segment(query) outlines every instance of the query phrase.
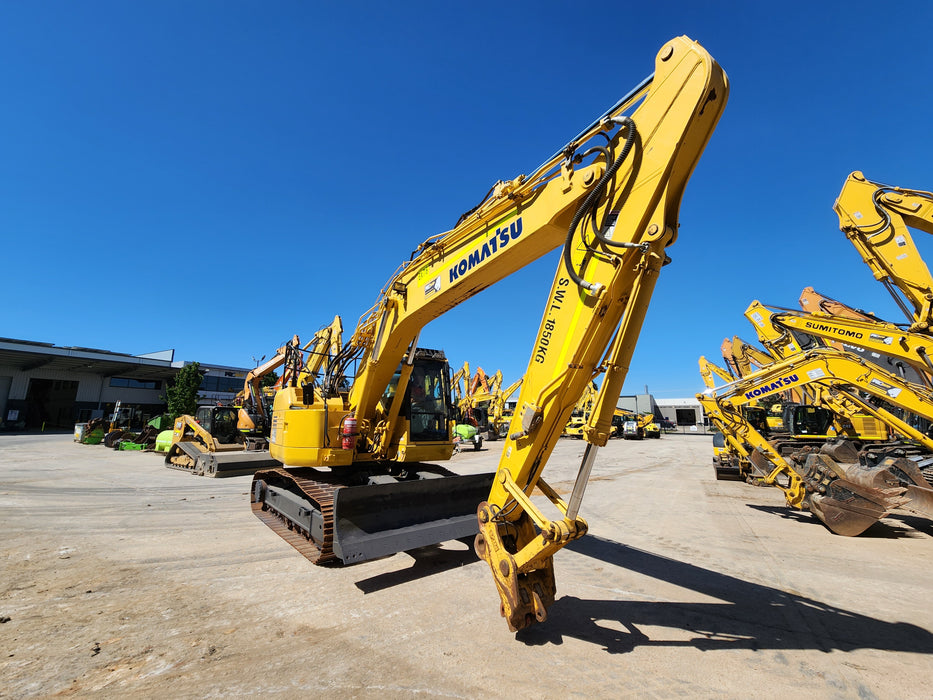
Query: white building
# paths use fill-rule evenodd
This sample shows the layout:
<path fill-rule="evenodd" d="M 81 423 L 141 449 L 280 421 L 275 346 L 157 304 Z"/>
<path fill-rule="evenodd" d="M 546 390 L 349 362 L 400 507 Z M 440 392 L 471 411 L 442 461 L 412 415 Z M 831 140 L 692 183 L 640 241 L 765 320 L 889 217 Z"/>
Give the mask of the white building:
<path fill-rule="evenodd" d="M 131 408 L 139 421 L 165 412 L 165 386 L 187 362 L 174 362 L 174 350 L 138 355 L 133 355 L 92 348 L 58 346 L 48 343 L 0 338 L 0 427 L 7 429 L 73 428 L 75 423 L 110 415 L 119 400 L 122 408 Z M 199 364 L 204 374 L 201 398 L 211 403 L 230 401 L 242 387 L 248 369 Z"/>

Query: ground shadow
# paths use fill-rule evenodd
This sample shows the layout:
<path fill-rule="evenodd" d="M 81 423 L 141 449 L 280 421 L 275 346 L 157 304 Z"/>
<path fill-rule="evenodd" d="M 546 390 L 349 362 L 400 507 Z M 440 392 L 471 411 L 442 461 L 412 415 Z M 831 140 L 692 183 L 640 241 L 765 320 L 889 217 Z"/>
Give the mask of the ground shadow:
<path fill-rule="evenodd" d="M 917 515 L 901 514 L 899 513 L 888 516 L 885 520 L 891 520 L 900 522 L 913 530 L 933 538 L 933 521 L 926 517 Z"/>
<path fill-rule="evenodd" d="M 864 538 L 892 539 L 915 538 L 923 534 L 933 536 L 933 522 L 918 516 L 911 516 L 907 514 L 897 514 L 887 516 L 881 521 L 875 522 L 857 537 Z M 756 504 L 746 504 L 748 508 L 772 515 L 776 515 L 786 520 L 809 523 L 828 530 L 824 524 L 813 514 L 784 506 L 772 506 Z"/>
<path fill-rule="evenodd" d="M 413 561 L 410 567 L 381 574 L 355 582 L 356 587 L 366 594 L 404 584 L 479 561 L 473 549 L 473 538 L 460 540 L 462 547 L 453 549 L 436 546 L 427 546 L 403 553 L 412 557 Z"/>
<path fill-rule="evenodd" d="M 567 596 L 558 599 L 550 610 L 547 622 L 519 632 L 515 637 L 527 645 L 561 644 L 566 636 L 599 645 L 611 653 L 626 653 L 640 646 L 691 647 L 702 650 L 741 649 L 794 649 L 827 652 L 834 650 L 847 651 L 863 648 L 929 654 L 933 654 L 933 633 L 910 623 L 883 621 L 774 588 L 754 583 L 593 536 L 589 535 L 567 547 L 577 553 L 700 593 L 716 600 L 712 602 L 679 603 L 675 602 L 586 600 Z M 669 639 L 658 637 L 653 628 L 651 637 L 641 631 L 642 627 L 672 629 Z"/>

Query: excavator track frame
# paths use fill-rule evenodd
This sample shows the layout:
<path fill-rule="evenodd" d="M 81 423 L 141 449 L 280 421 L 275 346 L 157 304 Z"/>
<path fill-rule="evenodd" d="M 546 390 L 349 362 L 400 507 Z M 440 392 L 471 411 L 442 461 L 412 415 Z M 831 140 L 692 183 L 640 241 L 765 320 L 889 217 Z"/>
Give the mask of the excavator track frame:
<path fill-rule="evenodd" d="M 334 499 L 336 491 L 341 487 L 301 476 L 304 470 L 276 468 L 255 473 L 251 495 L 251 508 L 256 517 L 287 542 L 308 560 L 317 565 L 333 564 L 338 561 L 333 549 L 334 525 Z M 280 510 L 269 505 L 264 498 L 271 481 L 274 486 L 284 487 L 293 493 L 297 491 L 314 504 L 322 518 L 322 536 L 319 542 L 315 541 L 309 529 L 303 527 Z"/>

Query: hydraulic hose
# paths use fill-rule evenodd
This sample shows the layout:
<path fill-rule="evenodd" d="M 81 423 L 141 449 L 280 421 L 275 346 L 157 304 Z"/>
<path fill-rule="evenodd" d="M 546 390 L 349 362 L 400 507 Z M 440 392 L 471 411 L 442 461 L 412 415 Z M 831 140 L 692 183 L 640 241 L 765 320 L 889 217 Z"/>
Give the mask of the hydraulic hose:
<path fill-rule="evenodd" d="M 598 291 L 600 285 L 587 282 L 576 271 L 573 267 L 571 259 L 571 245 L 574 234 L 585 214 L 591 210 L 595 213 L 599 200 L 603 195 L 608 184 L 627 157 L 634 143 L 637 133 L 635 122 L 628 116 L 620 118 L 618 122 L 621 126 L 629 128 L 622 151 L 597 184 L 577 209 L 570 224 L 562 255 L 566 269 L 574 283 L 592 293 Z M 606 242 L 601 236 L 600 241 Z M 620 243 L 613 244 L 621 247 Z M 610 246 L 614 243 L 609 241 Z"/>

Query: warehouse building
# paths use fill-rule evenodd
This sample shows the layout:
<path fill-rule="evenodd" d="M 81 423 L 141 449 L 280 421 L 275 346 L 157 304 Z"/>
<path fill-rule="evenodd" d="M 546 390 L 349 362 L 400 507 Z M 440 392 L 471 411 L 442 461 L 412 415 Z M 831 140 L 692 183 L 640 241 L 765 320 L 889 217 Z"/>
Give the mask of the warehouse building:
<path fill-rule="evenodd" d="M 618 409 L 640 414 L 651 413 L 659 420 L 665 421 L 665 425 L 674 427 L 684 432 L 692 432 L 705 433 L 709 430 L 708 420 L 702 407 L 696 398 L 675 399 L 657 399 L 649 393 L 634 395 L 620 395 L 617 405 Z"/>
<path fill-rule="evenodd" d="M 663 418 L 668 420 L 675 424 L 677 428 L 685 432 L 695 432 L 704 433 L 709 432 L 709 422 L 702 407 L 695 397 L 680 399 L 657 399 L 657 410 Z"/>
<path fill-rule="evenodd" d="M 174 350 L 135 355 L 90 348 L 57 346 L 49 343 L 0 338 L 0 430 L 71 429 L 76 423 L 113 414 L 117 406 L 137 424 L 164 412 L 166 385 L 187 362 L 174 362 Z M 201 399 L 210 403 L 231 401 L 242 387 L 248 369 L 199 363 L 204 376 L 200 393 Z"/>

